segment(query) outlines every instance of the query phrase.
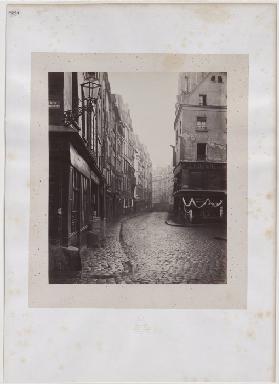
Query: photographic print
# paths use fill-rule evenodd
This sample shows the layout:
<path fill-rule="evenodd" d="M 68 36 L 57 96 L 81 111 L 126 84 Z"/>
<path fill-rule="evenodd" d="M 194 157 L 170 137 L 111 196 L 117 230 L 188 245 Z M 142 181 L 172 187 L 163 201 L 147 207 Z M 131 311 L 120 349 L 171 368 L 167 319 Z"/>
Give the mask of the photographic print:
<path fill-rule="evenodd" d="M 227 284 L 227 72 L 60 72 L 48 72 L 49 165 L 48 231 L 49 251 L 48 255 L 49 283 L 54 284 Z"/>
<path fill-rule="evenodd" d="M 10 383 L 135 382 L 273 382 L 275 377 L 276 260 L 274 231 L 275 191 L 276 97 L 276 6 L 268 4 L 165 4 L 99 4 L 11 4 L 6 11 L 5 144 L 5 312 L 4 346 L 5 380 Z"/>

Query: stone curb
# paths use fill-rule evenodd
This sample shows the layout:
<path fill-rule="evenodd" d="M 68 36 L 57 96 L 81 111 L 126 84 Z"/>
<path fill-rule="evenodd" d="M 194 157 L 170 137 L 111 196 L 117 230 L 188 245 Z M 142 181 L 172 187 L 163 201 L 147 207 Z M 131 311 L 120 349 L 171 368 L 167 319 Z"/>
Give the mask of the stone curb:
<path fill-rule="evenodd" d="M 165 220 L 165 224 L 170 225 L 168 226 L 180 227 L 184 227 L 187 225 L 180 224 L 172 223 L 167 220 Z"/>
<path fill-rule="evenodd" d="M 164 222 L 168 225 L 176 227 L 201 227 L 209 225 L 205 223 L 197 224 L 177 224 L 173 222 L 172 223 L 167 220 Z"/>

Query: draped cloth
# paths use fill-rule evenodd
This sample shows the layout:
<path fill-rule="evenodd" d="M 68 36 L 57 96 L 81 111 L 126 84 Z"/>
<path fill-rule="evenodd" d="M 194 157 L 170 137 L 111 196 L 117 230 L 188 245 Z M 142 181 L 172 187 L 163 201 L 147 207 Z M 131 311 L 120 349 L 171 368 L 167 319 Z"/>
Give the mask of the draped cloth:
<path fill-rule="evenodd" d="M 182 201 L 183 199 L 184 209 L 187 208 L 194 207 L 200 209 L 204 207 L 211 207 L 216 208 L 220 207 L 223 203 L 223 200 L 221 200 L 218 202 L 213 202 L 208 198 L 202 203 L 199 206 L 194 199 L 195 198 L 191 198 L 189 203 L 187 204 L 183 196 Z"/>

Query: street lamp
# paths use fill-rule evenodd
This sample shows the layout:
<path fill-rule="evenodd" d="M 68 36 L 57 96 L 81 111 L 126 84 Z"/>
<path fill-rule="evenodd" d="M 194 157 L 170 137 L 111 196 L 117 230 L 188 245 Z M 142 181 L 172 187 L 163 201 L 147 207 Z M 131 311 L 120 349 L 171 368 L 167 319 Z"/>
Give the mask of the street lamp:
<path fill-rule="evenodd" d="M 92 73 L 88 72 L 86 78 L 87 81 L 81 84 L 82 96 L 82 100 L 79 99 L 79 105 L 71 110 L 64 111 L 64 124 L 67 126 L 74 126 L 77 130 L 81 130 L 78 124 L 78 120 L 80 116 L 82 116 L 84 112 L 94 112 L 94 106 L 98 98 L 101 86 L 100 82 L 95 76 L 91 75 Z"/>
<path fill-rule="evenodd" d="M 96 100 L 98 97 L 101 86 L 100 82 L 97 77 L 97 73 L 95 72 L 86 72 L 85 71 L 84 76 L 85 83 L 82 84 L 82 90 L 87 89 L 88 95 L 88 99 Z"/>
<path fill-rule="evenodd" d="M 101 87 L 99 80 L 93 79 L 90 78 L 89 81 L 86 82 L 82 84 L 83 96 L 85 96 L 84 93 L 85 89 L 87 94 L 86 96 L 88 97 L 85 97 L 87 100 L 94 101 L 98 98 L 100 89 Z"/>

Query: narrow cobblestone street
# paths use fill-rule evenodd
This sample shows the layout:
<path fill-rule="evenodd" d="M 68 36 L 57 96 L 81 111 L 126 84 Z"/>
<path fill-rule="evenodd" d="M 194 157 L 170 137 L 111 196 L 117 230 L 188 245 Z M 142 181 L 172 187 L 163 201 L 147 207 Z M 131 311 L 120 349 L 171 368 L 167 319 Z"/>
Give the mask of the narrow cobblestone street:
<path fill-rule="evenodd" d="M 138 283 L 221 283 L 226 281 L 226 251 L 225 230 L 219 225 L 213 225 L 194 227 L 176 227 L 164 224 L 168 213 L 155 212 L 132 218 L 123 223 L 123 247 L 133 264 L 133 282 Z"/>
<path fill-rule="evenodd" d="M 217 224 L 187 227 L 166 225 L 167 212 L 152 212 L 125 218 L 121 221 L 107 226 L 107 237 L 103 248 L 91 249 L 83 248 L 81 252 L 82 266 L 82 272 L 63 282 L 70 283 L 142 284 L 152 283 L 156 284 L 165 283 L 173 284 L 184 283 L 226 283 L 226 232 L 224 226 Z"/>

